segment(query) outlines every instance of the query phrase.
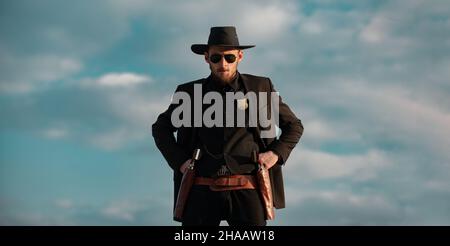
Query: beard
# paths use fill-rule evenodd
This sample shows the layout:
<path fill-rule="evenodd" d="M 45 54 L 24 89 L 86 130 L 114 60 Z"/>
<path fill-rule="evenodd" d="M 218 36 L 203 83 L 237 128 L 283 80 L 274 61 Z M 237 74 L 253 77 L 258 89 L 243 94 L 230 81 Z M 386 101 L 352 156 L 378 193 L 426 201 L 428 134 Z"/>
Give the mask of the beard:
<path fill-rule="evenodd" d="M 230 74 L 230 69 L 226 70 L 219 69 L 214 69 L 210 64 L 210 70 L 211 70 L 214 77 L 222 83 L 225 84 L 230 83 L 234 78 L 236 74 L 236 70 L 233 74 Z M 226 71 L 226 73 L 222 73 L 225 72 Z"/>

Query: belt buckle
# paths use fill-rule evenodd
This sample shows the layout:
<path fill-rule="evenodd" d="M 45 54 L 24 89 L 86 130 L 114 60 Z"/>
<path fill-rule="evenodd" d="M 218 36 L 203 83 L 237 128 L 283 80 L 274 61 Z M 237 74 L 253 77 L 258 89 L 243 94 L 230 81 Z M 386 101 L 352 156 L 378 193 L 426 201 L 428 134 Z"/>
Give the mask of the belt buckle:
<path fill-rule="evenodd" d="M 226 165 L 222 165 L 218 171 L 217 171 L 215 176 L 218 177 L 229 176 L 231 175 L 231 171 L 229 169 Z"/>

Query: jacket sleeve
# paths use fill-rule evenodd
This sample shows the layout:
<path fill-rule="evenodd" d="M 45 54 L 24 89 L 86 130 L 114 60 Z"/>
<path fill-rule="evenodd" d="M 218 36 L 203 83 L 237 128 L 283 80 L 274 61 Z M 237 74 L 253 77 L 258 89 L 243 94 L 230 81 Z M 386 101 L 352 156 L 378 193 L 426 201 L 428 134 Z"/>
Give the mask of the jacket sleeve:
<path fill-rule="evenodd" d="M 296 145 L 299 141 L 303 133 L 304 128 L 300 119 L 299 120 L 286 103 L 284 103 L 280 95 L 279 100 L 279 124 L 278 126 L 281 130 L 281 135 L 268 146 L 268 150 L 271 150 L 279 156 L 278 164 L 284 164 L 287 160 L 292 150 Z M 272 83 L 269 78 L 270 88 L 271 92 L 276 92 Z"/>
<path fill-rule="evenodd" d="M 154 138 L 156 145 L 170 166 L 174 171 L 178 171 L 180 167 L 184 162 L 190 158 L 176 141 L 174 134 L 178 129 L 172 124 L 171 120 L 171 116 L 174 109 L 179 105 L 171 103 L 166 111 L 160 114 L 155 122 L 152 126 L 152 134 Z M 177 87 L 176 92 L 180 91 L 180 87 Z"/>

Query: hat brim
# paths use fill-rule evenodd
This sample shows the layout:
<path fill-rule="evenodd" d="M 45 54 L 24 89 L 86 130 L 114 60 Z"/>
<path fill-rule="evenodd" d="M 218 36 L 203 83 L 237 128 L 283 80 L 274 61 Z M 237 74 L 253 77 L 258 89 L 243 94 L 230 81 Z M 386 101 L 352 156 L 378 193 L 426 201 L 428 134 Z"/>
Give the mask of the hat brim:
<path fill-rule="evenodd" d="M 191 47 L 192 52 L 193 52 L 196 54 L 202 55 L 206 52 L 208 51 L 209 45 L 205 44 L 193 44 Z M 238 46 L 234 45 L 213 45 L 215 46 L 226 47 L 238 49 L 246 49 L 251 48 L 256 46 L 254 45 L 242 45 Z"/>

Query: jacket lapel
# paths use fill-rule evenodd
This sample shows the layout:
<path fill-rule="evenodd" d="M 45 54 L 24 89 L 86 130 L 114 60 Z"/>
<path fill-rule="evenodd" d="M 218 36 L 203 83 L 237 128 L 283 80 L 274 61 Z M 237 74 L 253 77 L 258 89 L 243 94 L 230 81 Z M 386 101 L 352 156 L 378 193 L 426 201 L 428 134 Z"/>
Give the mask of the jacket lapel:
<path fill-rule="evenodd" d="M 257 102 L 259 106 L 259 87 L 258 89 L 256 85 L 259 83 L 252 83 L 248 77 L 246 75 L 240 74 L 240 76 L 242 83 L 244 87 L 245 94 L 250 91 L 256 93 L 257 97 Z M 254 135 L 255 139 L 256 139 L 260 142 L 260 146 L 264 149 L 266 149 L 266 144 L 262 138 L 261 139 L 260 129 L 258 123 L 257 125 L 256 123 L 257 127 L 251 127 L 251 129 Z"/>
<path fill-rule="evenodd" d="M 197 146 L 198 128 L 196 127 L 193 126 L 193 124 L 191 128 L 190 126 L 191 132 L 189 146 L 191 150 L 193 150 L 199 146 Z M 206 85 L 207 81 L 207 79 L 202 79 L 200 82 L 202 86 L 202 97 L 200 98 L 203 98 L 204 94 L 204 89 Z M 194 98 L 194 91 L 193 89 L 191 95 L 190 93 L 191 98 Z M 192 119 L 194 119 L 193 116 L 192 114 Z M 190 102 L 193 103 L 193 101 Z M 202 111 L 203 113 L 203 108 Z M 193 110 L 192 112 L 194 112 Z M 203 103 L 202 104 L 203 106 Z"/>

